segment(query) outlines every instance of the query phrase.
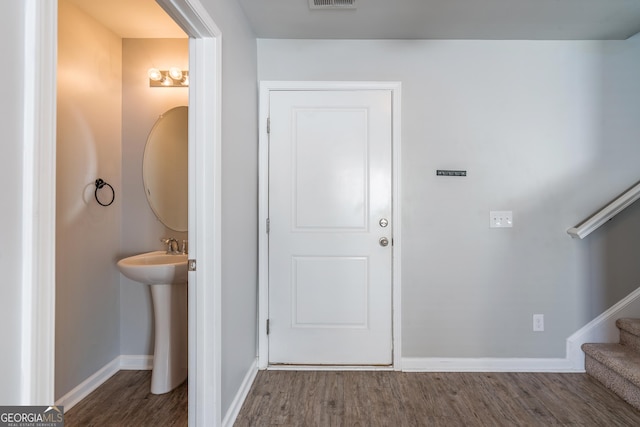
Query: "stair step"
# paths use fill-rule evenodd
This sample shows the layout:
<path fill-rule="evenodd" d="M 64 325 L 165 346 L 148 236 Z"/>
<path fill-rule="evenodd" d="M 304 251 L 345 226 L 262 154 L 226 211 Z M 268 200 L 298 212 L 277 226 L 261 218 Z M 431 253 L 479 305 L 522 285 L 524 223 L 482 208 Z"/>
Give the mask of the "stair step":
<path fill-rule="evenodd" d="M 616 320 L 616 325 L 620 330 L 620 344 L 633 348 L 635 351 L 640 352 L 640 319 L 624 318 Z"/>
<path fill-rule="evenodd" d="M 585 362 L 585 367 L 588 374 L 598 380 L 605 386 L 611 390 L 638 410 L 640 410 L 640 354 L 626 346 L 618 344 L 583 344 L 582 348 L 586 355 Z"/>
<path fill-rule="evenodd" d="M 640 388 L 640 353 L 634 351 L 628 347 L 620 344 L 610 343 L 604 344 L 583 344 L 582 348 L 586 355 L 591 357 L 607 367 Z"/>
<path fill-rule="evenodd" d="M 640 319 L 634 318 L 621 318 L 616 320 L 616 326 L 621 330 L 640 337 Z"/>

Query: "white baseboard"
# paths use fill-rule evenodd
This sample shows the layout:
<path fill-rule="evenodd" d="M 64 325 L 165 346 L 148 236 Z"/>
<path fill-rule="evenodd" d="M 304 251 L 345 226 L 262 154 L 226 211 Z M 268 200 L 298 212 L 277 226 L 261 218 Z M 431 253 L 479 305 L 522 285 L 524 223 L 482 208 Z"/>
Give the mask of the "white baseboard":
<path fill-rule="evenodd" d="M 92 375 L 55 402 L 55 406 L 63 406 L 65 413 L 97 388 L 119 371 L 120 365 L 119 357 L 117 357 Z"/>
<path fill-rule="evenodd" d="M 408 357 L 402 359 L 402 371 L 407 372 L 576 372 L 569 360 L 560 358 L 412 358 Z"/>
<path fill-rule="evenodd" d="M 269 365 L 265 370 L 276 371 L 393 371 L 395 367 L 391 366 L 364 365 L 360 366 L 356 365 Z"/>
<path fill-rule="evenodd" d="M 233 426 L 244 402 L 249 392 L 258 371 L 257 364 L 257 358 L 249 368 L 236 395 L 231 404 L 222 422 L 222 426 L 227 427 Z"/>
<path fill-rule="evenodd" d="M 153 355 L 120 355 L 120 370 L 151 370 L 153 365 Z"/>
<path fill-rule="evenodd" d="M 640 287 L 634 291 L 576 332 L 567 339 L 567 359 L 571 362 L 575 369 L 584 371 L 584 353 L 581 349 L 582 344 L 587 343 L 614 343 L 619 341 L 619 331 L 615 324 L 617 318 L 630 317 L 638 317 L 640 314 Z"/>
<path fill-rule="evenodd" d="M 139 356 L 133 355 L 122 355 L 117 357 L 96 372 L 55 402 L 55 406 L 63 406 L 65 413 L 95 390 L 120 370 L 150 370 L 152 366 L 153 356 L 143 355 Z"/>

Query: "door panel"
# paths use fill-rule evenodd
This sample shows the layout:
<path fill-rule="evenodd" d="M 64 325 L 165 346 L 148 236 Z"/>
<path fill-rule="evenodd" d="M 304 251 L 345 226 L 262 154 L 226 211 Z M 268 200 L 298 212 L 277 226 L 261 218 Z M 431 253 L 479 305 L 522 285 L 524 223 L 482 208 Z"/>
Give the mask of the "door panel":
<path fill-rule="evenodd" d="M 380 218 L 391 220 L 391 92 L 382 90 L 360 91 L 271 91 L 270 96 L 269 203 L 270 232 L 269 237 L 269 363 L 274 364 L 392 364 L 391 246 L 382 247 L 378 240 L 384 236 L 391 242 L 392 226 L 380 227 Z"/>
<path fill-rule="evenodd" d="M 315 109 L 295 109 L 293 118 L 295 125 L 293 162 L 294 197 L 293 204 L 296 229 L 300 231 L 339 229 L 362 230 L 366 228 L 367 194 L 367 141 L 360 136 L 366 135 L 367 117 L 366 110 L 355 111 L 317 108 Z"/>
<path fill-rule="evenodd" d="M 368 324 L 368 259 L 364 257 L 330 257 L 293 257 L 292 304 L 292 327 L 297 328 L 320 328 L 324 327 L 345 328 L 366 328 Z"/>

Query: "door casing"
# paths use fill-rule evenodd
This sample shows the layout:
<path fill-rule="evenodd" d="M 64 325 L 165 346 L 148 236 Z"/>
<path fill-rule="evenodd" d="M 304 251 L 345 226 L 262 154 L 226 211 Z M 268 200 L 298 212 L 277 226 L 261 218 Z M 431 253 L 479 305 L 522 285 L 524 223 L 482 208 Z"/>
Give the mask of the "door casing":
<path fill-rule="evenodd" d="M 267 325 L 269 306 L 268 282 L 269 278 L 268 270 L 269 260 L 267 226 L 269 199 L 268 189 L 269 155 L 269 135 L 267 131 L 269 112 L 269 94 L 273 91 L 343 90 L 347 91 L 368 90 L 391 90 L 392 97 L 392 217 L 396 218 L 393 231 L 392 284 L 393 338 L 393 370 L 401 370 L 401 217 L 401 207 L 400 203 L 401 191 L 400 173 L 401 145 L 401 82 L 395 82 L 302 81 L 261 81 L 260 86 L 259 127 L 259 268 L 258 347 L 258 369 L 269 369 L 268 355 L 269 351 Z M 278 369 L 299 369 L 300 367 L 285 367 L 279 366 Z M 313 368 L 330 369 L 338 368 L 322 366 Z M 350 366 L 348 369 L 357 369 Z"/>

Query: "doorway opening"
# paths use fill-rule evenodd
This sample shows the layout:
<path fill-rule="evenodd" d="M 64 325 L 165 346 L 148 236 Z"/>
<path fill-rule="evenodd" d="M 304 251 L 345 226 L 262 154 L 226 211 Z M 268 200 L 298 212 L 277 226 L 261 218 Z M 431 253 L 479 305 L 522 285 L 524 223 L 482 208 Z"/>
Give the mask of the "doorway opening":
<path fill-rule="evenodd" d="M 55 398 L 68 410 L 92 387 L 87 384 L 88 376 L 100 371 L 98 383 L 120 369 L 149 370 L 154 360 L 154 337 L 164 336 L 154 329 L 154 314 L 158 312 L 151 302 L 149 286 L 130 281 L 114 270 L 114 260 L 139 253 L 161 249 L 160 237 L 172 237 L 187 240 L 187 114 L 181 115 L 181 142 L 174 136 L 171 146 L 154 155 L 154 163 L 163 162 L 159 155 L 171 149 L 174 167 L 171 172 L 173 183 L 182 183 L 183 200 L 174 198 L 171 203 L 174 213 L 163 207 L 164 219 L 159 221 L 145 202 L 145 190 L 142 186 L 142 171 L 150 172 L 154 166 L 142 160 L 152 157 L 147 138 L 157 119 L 175 106 L 188 106 L 188 86 L 176 88 L 151 87 L 146 73 L 151 67 L 188 69 L 188 40 L 185 34 L 153 0 L 133 2 L 147 13 L 135 19 L 136 10 L 126 3 L 109 5 L 83 0 L 58 0 L 57 118 L 56 169 L 56 359 Z M 186 376 L 186 335 L 187 315 L 184 311 L 185 336 L 183 361 L 177 364 Z M 90 184 L 101 179 L 109 186 L 100 190 Z M 148 22 L 159 22 L 154 32 L 139 30 L 149 26 Z M 153 190 L 154 199 L 169 190 L 165 187 Z M 183 292 L 176 294 L 186 301 L 187 287 L 182 285 Z M 160 369 L 156 369 L 153 376 L 157 385 Z"/>
<path fill-rule="evenodd" d="M 196 0 L 158 0 L 161 5 L 189 36 L 190 77 L 189 104 L 189 224 L 190 258 L 204 257 L 210 262 L 189 274 L 189 376 L 189 425 L 203 425 L 220 418 L 220 335 L 219 331 L 220 301 L 220 249 L 220 105 L 221 33 L 204 7 Z M 24 354 L 29 355 L 23 380 L 22 399 L 26 402 L 54 402 L 55 262 L 55 185 L 56 179 L 55 154 L 57 0 L 42 1 L 36 0 L 26 3 L 25 84 L 25 145 L 32 148 L 31 164 L 25 167 L 25 176 L 29 182 L 25 187 L 25 202 L 40 210 L 40 215 L 32 218 L 25 225 L 33 237 L 23 250 L 34 261 L 29 276 L 25 279 L 23 320 Z M 205 217 L 214 219 L 205 223 Z"/>

